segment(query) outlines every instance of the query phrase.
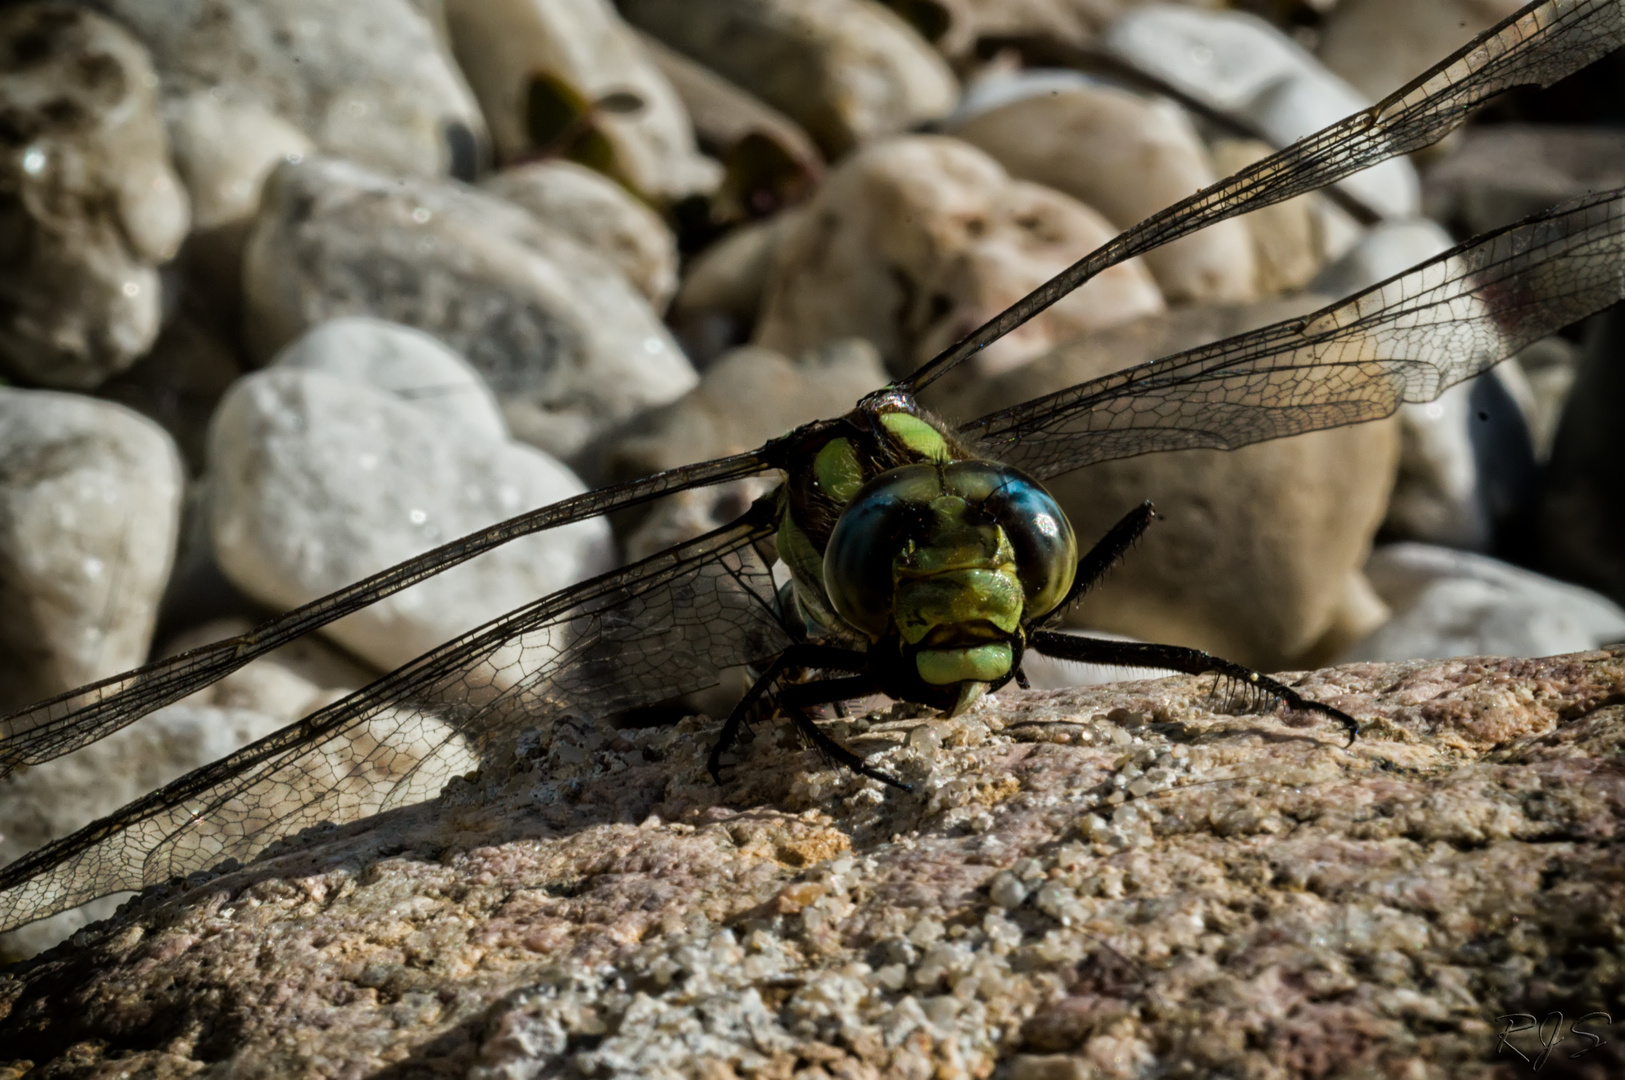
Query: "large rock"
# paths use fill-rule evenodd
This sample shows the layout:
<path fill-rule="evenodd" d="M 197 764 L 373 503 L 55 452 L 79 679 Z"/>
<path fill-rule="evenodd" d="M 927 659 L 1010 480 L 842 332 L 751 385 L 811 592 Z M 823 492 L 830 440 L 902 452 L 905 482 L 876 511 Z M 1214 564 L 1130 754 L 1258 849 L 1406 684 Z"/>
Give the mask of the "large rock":
<path fill-rule="evenodd" d="M 1395 615 L 1344 655 L 1343 660 L 1444 659 L 1459 656 L 1544 656 L 1587 650 L 1625 641 L 1625 608 L 1590 590 L 1557 581 L 1485 556 L 1424 544 L 1400 543 L 1377 548 L 1364 569 L 1367 578 Z"/>
<path fill-rule="evenodd" d="M 1255 15 L 1234 11 L 1204 11 L 1175 4 L 1150 4 L 1131 10 L 1113 24 L 1100 43 L 1107 52 L 1228 116 L 1244 121 L 1272 145 L 1282 147 L 1368 106 L 1372 101 L 1336 75 L 1284 33 Z M 1414 167 L 1402 157 L 1390 159 L 1339 182 L 1344 189 L 1383 217 L 1406 217 L 1418 212 L 1421 187 Z"/>
<path fill-rule="evenodd" d="M 1105 85 L 1081 85 L 1029 95 L 961 120 L 952 133 L 992 155 L 1012 176 L 1058 189 L 1105 215 L 1117 229 L 1126 228 L 1219 179 L 1214 164 L 1188 116 L 1176 104 Z M 1239 220 L 1223 221 L 1142 256 L 1169 302 L 1244 302 L 1256 298 L 1258 272 L 1249 227 Z"/>
<path fill-rule="evenodd" d="M 703 367 L 732 347 L 748 341 L 753 333 L 780 245 L 788 235 L 799 214 L 790 209 L 765 220 L 747 223 L 732 230 L 687 263 L 667 318 L 689 355 Z"/>
<path fill-rule="evenodd" d="M 677 254 L 675 237 L 656 213 L 601 174 L 569 161 L 544 161 L 507 169 L 486 178 L 484 189 L 526 209 L 551 226 L 567 234 L 609 261 L 643 294 L 657 311 L 663 311 L 677 288 Z"/>
<path fill-rule="evenodd" d="M 490 439 L 503 440 L 509 435 L 495 399 L 479 375 L 467 361 L 429 335 L 406 326 L 368 317 L 353 316 L 334 319 L 314 326 L 279 352 L 273 362 L 275 366 L 318 372 L 372 386 L 434 416 L 437 421 L 460 424 Z"/>
<path fill-rule="evenodd" d="M 320 372 L 280 366 L 241 380 L 216 412 L 210 443 L 210 526 L 216 560 L 234 584 L 263 603 L 282 609 L 302 604 L 462 535 L 584 490 L 569 471 L 536 450 L 495 438 L 366 385 Z M 612 557 L 607 524 L 593 519 L 512 542 L 464 566 L 438 575 L 325 628 L 330 637 L 381 668 L 393 668 L 470 628 L 608 567 Z"/>
<path fill-rule="evenodd" d="M 1480 33 L 1523 6 L 1520 0 L 1442 0 L 1421 4 L 1400 0 L 1341 0 L 1329 12 L 1320 29 L 1318 56 L 1328 67 L 1374 101 L 1386 96 Z"/>
<path fill-rule="evenodd" d="M 282 726 L 287 720 L 242 708 L 224 708 L 187 702 L 164 707 L 137 723 L 63 757 L 27 768 L 0 780 L 0 866 L 10 862 L 49 841 L 68 834 L 194 769 L 224 756 Z M 0 936 L 0 964 L 22 959 L 65 939 L 85 925 L 109 917 L 128 892 L 99 899 Z"/>
<path fill-rule="evenodd" d="M 60 4 L 9 5 L 0 15 L 0 113 L 4 114 L 7 151 L 0 160 L 0 253 L 0 370 L 48 386 L 91 389 L 149 349 L 159 330 L 161 303 L 157 265 L 174 256 L 189 227 L 186 195 L 170 166 L 151 62 L 142 46 L 118 25 L 84 10 Z"/>
<path fill-rule="evenodd" d="M 568 154 L 616 176 L 645 197 L 662 202 L 715 189 L 721 170 L 696 152 L 692 127 L 677 94 L 606 0 L 449 0 L 445 6 L 454 48 L 485 112 L 499 156 L 512 163 L 539 152 Z M 594 104 L 608 95 L 629 93 L 637 99 L 630 111 L 595 109 Z"/>
<path fill-rule="evenodd" d="M 1124 514 L 1148 498 L 1154 502 L 1160 519 L 1074 612 L 1075 625 L 1126 633 L 1140 639 L 1195 646 L 1261 668 L 1280 667 L 1306 655 L 1330 655 L 1370 632 L 1388 614 L 1360 574 L 1394 481 L 1398 451 L 1397 425 L 1384 421 L 1251 445 L 1230 452 L 1202 450 L 1156 454 L 1103 463 L 1046 482 L 1069 516 L 1082 546 L 1093 544 Z M 963 420 L 1145 361 L 1307 312 L 1315 303 L 1301 297 L 1236 308 L 1188 308 L 1087 335 L 1012 373 L 927 400 L 941 413 Z"/>
<path fill-rule="evenodd" d="M 582 735 L 509 776 L 487 772 L 426 809 L 315 836 L 273 858 L 189 887 L 157 891 L 55 954 L 0 977 L 0 1055 L 50 1075 L 117 1069 L 129 1074 L 583 1076 L 1121 1077 L 1488 1076 L 1509 1061 L 1494 1018 L 1512 1011 L 1565 1016 L 1553 1059 L 1593 1045 L 1567 1027 L 1591 1009 L 1610 1009 L 1611 959 L 1625 949 L 1617 849 L 1625 794 L 1615 751 L 1625 735 L 1625 655 L 1617 652 L 1537 660 L 1358 665 L 1299 677 L 1299 689 L 1361 716 L 1368 731 L 1348 750 L 1335 728 L 1299 714 L 1233 715 L 1218 711 L 1208 676 L 993 699 L 952 722 L 893 719 L 884 712 L 828 726 L 916 785 L 904 794 L 835 770 L 782 726 L 761 726 L 721 790 L 704 771 L 715 723 Z M 1625 1071 L 1621 1045 L 1599 1016 L 1588 1026 L 1606 1042 L 1574 1063 L 1605 1077 Z M 1531 1060 L 1542 1048 L 1533 1030 L 1510 1034 L 1511 1045 Z"/>
<path fill-rule="evenodd" d="M 175 554 L 183 480 L 181 461 L 172 440 L 155 424 L 119 405 L 69 394 L 0 388 L 0 711 L 8 711 L 136 666 L 146 661 L 161 595 Z"/>
<path fill-rule="evenodd" d="M 370 315 L 423 329 L 471 361 L 503 403 L 510 426 L 518 436 L 562 457 L 570 457 L 597 432 L 643 408 L 673 400 L 694 385 L 697 377 L 678 346 L 645 300 L 616 268 L 564 233 L 502 199 L 452 183 L 386 177 L 342 161 L 316 160 L 281 166 L 268 185 L 265 207 L 251 239 L 245 265 L 249 346 L 265 359 L 307 327 L 340 315 Z"/>
<path fill-rule="evenodd" d="M 941 136 L 914 136 L 887 141 L 862 150 L 833 171 L 812 201 L 798 210 L 777 250 L 754 342 L 790 355 L 844 337 L 864 337 L 876 345 L 893 374 L 905 374 L 1110 238 L 1116 231 L 1097 213 L 1051 188 L 1012 179 L 992 158 L 959 140 Z M 1115 266 L 979 354 L 965 366 L 975 378 L 1014 367 L 1081 332 L 1162 310 L 1162 296 L 1138 260 Z"/>
<path fill-rule="evenodd" d="M 878 3 L 864 0 L 619 0 L 619 9 L 630 22 L 743 87 L 801 124 L 832 159 L 877 136 L 901 131 L 951 112 L 958 94 L 957 83 L 944 61 L 901 19 Z"/>
<path fill-rule="evenodd" d="M 436 34 L 433 22 L 409 0 L 357 0 L 336 5 L 323 0 L 192 0 L 186 3 L 151 3 L 146 0 L 85 0 L 128 27 L 151 50 L 166 99 L 208 92 L 234 109 L 271 111 L 310 138 L 320 149 L 380 170 L 419 175 L 452 175 L 471 180 L 477 172 L 487 136 L 476 102 Z"/>

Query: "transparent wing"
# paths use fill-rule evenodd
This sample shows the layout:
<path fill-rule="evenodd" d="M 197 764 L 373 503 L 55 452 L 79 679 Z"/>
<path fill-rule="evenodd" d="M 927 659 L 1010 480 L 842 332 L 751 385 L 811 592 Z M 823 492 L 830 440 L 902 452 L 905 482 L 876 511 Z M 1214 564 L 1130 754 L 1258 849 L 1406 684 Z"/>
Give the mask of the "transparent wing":
<path fill-rule="evenodd" d="M 1478 104 L 1510 88 L 1531 85 L 1547 86 L 1625 43 L 1625 4 L 1617 0 L 1548 0 L 1529 4 L 1370 109 L 1357 113 L 1297 142 L 1135 225 L 1053 278 L 902 380 L 900 386 L 917 393 L 972 355 L 1035 316 L 1107 268 L 1217 222 L 1318 189 L 1386 159 L 1431 145 L 1465 121 Z"/>
<path fill-rule="evenodd" d="M 639 480 L 583 494 L 513 518 L 451 542 L 279 616 L 245 634 L 194 649 L 72 691 L 0 718 L 0 778 L 21 766 L 42 763 L 96 741 L 156 710 L 215 682 L 258 657 L 376 601 L 517 538 L 653 500 L 669 493 L 772 471 L 770 446 L 757 451 L 659 473 Z"/>
<path fill-rule="evenodd" d="M 770 660 L 790 642 L 775 613 L 772 575 L 752 545 L 774 534 L 770 515 L 755 510 L 732 525 L 516 610 L 434 650 L 372 684 L 214 764 L 200 768 L 100 821 L 0 868 L 0 932 L 109 893 L 154 884 L 231 859 L 248 861 L 275 840 L 324 822 L 343 823 L 435 797 L 446 782 L 529 728 L 545 728 L 566 715 L 586 721 L 716 684 L 724 668 Z"/>
<path fill-rule="evenodd" d="M 1430 400 L 1455 383 L 1479 374 L 1532 341 L 1625 298 L 1625 192 L 1617 191 L 1575 200 L 1474 240 L 1355 296 L 1310 315 L 1137 366 L 989 414 L 960 428 L 990 454 L 1044 478 L 1100 461 L 1158 451 L 1199 448 L 1231 449 L 1245 444 L 1386 417 L 1402 403 Z"/>

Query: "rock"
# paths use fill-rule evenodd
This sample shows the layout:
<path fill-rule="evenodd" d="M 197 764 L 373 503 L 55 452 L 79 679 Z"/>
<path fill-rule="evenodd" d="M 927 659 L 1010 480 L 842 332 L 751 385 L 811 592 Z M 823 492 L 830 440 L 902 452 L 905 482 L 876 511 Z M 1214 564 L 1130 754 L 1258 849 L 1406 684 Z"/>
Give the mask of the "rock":
<path fill-rule="evenodd" d="M 1625 404 L 1625 370 L 1620 363 L 1625 350 L 1625 315 L 1615 306 L 1589 325 L 1549 460 L 1537 515 L 1540 568 L 1556 576 L 1585 585 L 1625 604 L 1625 548 L 1619 540 L 1625 533 L 1625 500 L 1620 499 L 1620 462 L 1625 459 L 1625 444 L 1618 421 Z"/>
<path fill-rule="evenodd" d="M 1566 1025 L 1600 1002 L 1596 966 L 1571 959 L 1625 948 L 1614 914 L 1625 901 L 1615 864 L 1623 792 L 1614 750 L 1625 737 L 1625 658 L 1619 651 L 1546 659 L 1357 665 L 1298 677 L 1299 689 L 1363 717 L 1367 732 L 1347 751 L 1333 728 L 1298 714 L 1231 715 L 1215 711 L 1211 677 L 1193 677 L 992 699 L 954 721 L 893 720 L 886 712 L 827 725 L 918 786 L 904 795 L 831 768 L 783 726 L 760 727 L 722 790 L 704 772 L 715 724 L 692 721 L 556 745 L 544 768 L 460 786 L 433 806 L 314 836 L 250 867 L 147 896 L 54 955 L 0 976 L 0 1047 L 47 1073 L 114 1067 L 136 1073 L 446 1072 L 479 1076 L 607 1075 L 747 1075 L 1083 1077 L 1122 1076 L 1480 1075 L 1495 1070 L 1502 1010 L 1564 1011 Z M 1589 1055 L 1599 1076 L 1625 1068 L 1618 1042 L 1594 1020 L 1606 1044 Z M 1527 1057 L 1541 1051 L 1532 1031 L 1509 1035 Z M 206 1034 L 231 1029 L 227 1048 Z"/>
<path fill-rule="evenodd" d="M 1499 228 L 1565 200 L 1601 190 L 1625 186 L 1625 151 L 1616 132 L 1603 128 L 1508 123 L 1463 128 L 1424 175 L 1424 205 L 1429 217 L 1448 222 L 1468 236 Z"/>
<path fill-rule="evenodd" d="M 1289 37 L 1257 16 L 1237 11 L 1204 11 L 1172 4 L 1151 4 L 1131 10 L 1113 24 L 1100 43 L 1108 53 L 1231 117 L 1246 122 L 1273 146 L 1282 147 L 1370 105 L 1372 101 L 1335 75 Z M 1339 186 L 1383 217 L 1408 217 L 1417 214 L 1421 195 L 1416 170 L 1403 158 L 1393 158 L 1341 181 Z"/>
<path fill-rule="evenodd" d="M 1551 456 L 1561 416 L 1571 392 L 1578 363 L 1578 349 L 1574 344 L 1559 336 L 1552 336 L 1532 343 L 1498 370 L 1510 375 L 1515 370 L 1520 372 L 1529 389 L 1528 399 L 1522 399 L 1520 394 L 1513 392 L 1524 414 L 1536 460 L 1544 466 Z M 1510 393 L 1515 377 L 1505 382 Z"/>
<path fill-rule="evenodd" d="M 1485 556 L 1425 544 L 1401 543 L 1376 548 L 1366 566 L 1365 575 L 1394 613 L 1393 618 L 1351 649 L 1343 661 L 1376 660 L 1443 659 L 1460 656 L 1544 656 L 1595 649 L 1612 642 L 1625 642 L 1625 609 L 1593 591 L 1563 583 Z"/>
<path fill-rule="evenodd" d="M 1435 3 L 1415 4 L 1400 0 L 1342 0 L 1329 11 L 1321 26 L 1317 53 L 1323 63 L 1373 101 L 1380 100 L 1523 5 L 1517 0 L 1443 0 Z"/>
<path fill-rule="evenodd" d="M 315 150 L 312 140 L 291 123 L 257 102 L 227 103 L 218 89 L 170 97 L 164 104 L 164 117 L 176 168 L 191 198 L 193 229 L 180 262 L 186 284 L 204 298 L 209 309 L 222 312 L 221 324 L 233 324 L 240 318 L 242 262 L 248 232 L 259 207 L 264 182 L 272 168 L 286 160 L 298 162 Z"/>
<path fill-rule="evenodd" d="M 496 392 L 515 435 L 561 457 L 570 457 L 602 429 L 644 408 L 673 400 L 693 386 L 697 375 L 645 300 L 614 267 L 563 233 L 501 199 L 450 183 L 386 177 L 334 159 L 283 165 L 273 174 L 245 261 L 249 346 L 265 359 L 311 325 L 342 315 L 370 315 L 426 330 L 471 362 Z"/>
<path fill-rule="evenodd" d="M 447 0 L 447 20 L 456 53 L 479 98 L 501 160 L 514 164 L 538 152 L 570 156 L 617 177 L 646 198 L 663 203 L 715 188 L 720 176 L 715 164 L 697 153 L 689 120 L 673 88 L 647 56 L 607 0 Z M 630 94 L 629 109 L 597 108 L 596 103 L 612 94 Z"/>
<path fill-rule="evenodd" d="M 529 211 L 550 226 L 565 233 L 615 266 L 648 300 L 657 312 L 665 309 L 677 287 L 677 255 L 675 238 L 658 215 L 603 175 L 571 162 L 559 160 L 523 165 L 491 175 L 483 184 L 484 189 Z"/>
<path fill-rule="evenodd" d="M 1309 291 L 1328 297 L 1340 299 L 1364 290 L 1445 252 L 1455 244 L 1450 234 L 1435 222 L 1421 217 L 1403 220 L 1382 222 L 1367 230 L 1351 248 L 1313 277 L 1308 286 Z"/>
<path fill-rule="evenodd" d="M 884 0 L 942 53 L 958 64 L 968 65 L 977 62 L 976 47 L 981 40 L 991 38 L 1016 38 L 1078 46 L 1087 45 L 1121 5 L 1104 0 L 987 0 L 926 0 L 917 3 L 906 0 Z"/>
<path fill-rule="evenodd" d="M 380 674 L 315 635 L 307 635 L 245 666 L 183 700 L 192 706 L 251 711 L 274 719 L 278 725 L 287 724 L 373 681 Z M 169 656 L 246 633 L 256 625 L 249 619 L 229 616 L 197 625 L 165 642 L 158 655 Z"/>
<path fill-rule="evenodd" d="M 488 136 L 476 102 L 436 34 L 433 23 L 408 0 L 358 0 L 335 6 L 322 0 L 196 0 L 183 4 L 151 3 L 147 0 L 84 0 L 127 27 L 152 53 L 166 99 L 209 93 L 243 117 L 269 111 L 305 134 L 323 151 L 378 170 L 412 175 L 475 178 Z M 255 156 L 240 163 L 250 171 L 264 161 Z"/>
<path fill-rule="evenodd" d="M 7 151 L 0 160 L 0 229 L 7 238 L 0 281 L 5 316 L 0 319 L 0 370 L 46 386 L 89 389 L 128 366 L 151 346 L 159 330 L 161 303 L 156 266 L 174 256 L 188 228 L 187 198 L 170 166 L 163 128 L 157 113 L 156 75 L 142 46 L 116 24 L 75 6 L 33 3 L 7 6 L 0 14 L 0 101 Z"/>
<path fill-rule="evenodd" d="M 1263 297 L 1302 291 L 1331 255 L 1335 241 L 1328 219 L 1336 210 L 1320 193 L 1311 193 L 1245 214 L 1239 220 L 1251 234 L 1256 270 L 1255 289 Z M 1270 155 L 1272 148 L 1258 140 L 1218 139 L 1211 147 L 1215 173 L 1227 177 Z"/>
<path fill-rule="evenodd" d="M 724 221 L 762 217 L 806 198 L 823 175 L 823 157 L 806 132 L 790 118 L 700 64 L 647 35 L 638 34 L 644 50 L 672 84 L 694 124 L 696 137 L 703 150 L 724 164 L 723 184 L 711 207 L 711 217 Z"/>
<path fill-rule="evenodd" d="M 606 480 L 619 481 L 751 449 L 801 424 L 845 413 L 862 396 L 888 383 L 888 375 L 875 349 L 865 341 L 834 342 L 793 359 L 757 346 L 735 349 L 707 369 L 698 387 L 677 402 L 642 415 L 606 448 L 602 473 Z M 628 559 L 640 558 L 719 527 L 745 511 L 756 497 L 779 483 L 775 478 L 764 485 L 755 481 L 705 488 L 659 504 L 627 540 Z"/>
<path fill-rule="evenodd" d="M 258 600 L 280 610 L 302 604 L 445 542 L 584 490 L 571 473 L 539 451 L 483 435 L 374 388 L 315 371 L 279 366 L 239 381 L 217 411 L 210 442 L 210 527 L 216 560 L 235 585 Z M 595 519 L 516 541 L 373 605 L 326 628 L 329 637 L 380 668 L 391 669 L 490 618 L 607 568 L 612 558 L 607 525 Z"/>
<path fill-rule="evenodd" d="M 1047 187 L 1011 179 L 994 160 L 960 140 L 939 136 L 898 138 L 864 149 L 834 169 L 815 197 L 800 211 L 778 248 L 754 341 L 791 355 L 834 339 L 862 336 L 876 345 L 893 375 L 902 375 L 957 340 L 1056 273 L 1110 238 L 1116 231 L 1094 211 Z M 1084 331 L 1161 310 L 1163 301 L 1144 266 L 1136 260 L 1114 267 L 979 354 L 965 368 L 970 379 L 1005 371 Z"/>
<path fill-rule="evenodd" d="M 1269 671 L 1306 655 L 1331 655 L 1374 629 L 1388 615 L 1360 574 L 1393 484 L 1398 453 L 1397 425 L 1383 421 L 1246 446 L 1233 451 L 1199 450 L 1148 455 L 1094 465 L 1045 482 L 1067 513 L 1083 548 L 1096 542 L 1124 513 L 1150 498 L 1160 519 L 1070 616 L 1075 625 L 1114 631 L 1145 640 L 1193 646 Z M 927 400 L 941 415 L 967 419 L 1148 360 L 1304 313 L 1316 305 L 1314 298 L 1294 298 L 1240 307 L 1183 309 L 1085 335 L 1006 375 Z"/>
<path fill-rule="evenodd" d="M 49 841 L 66 835 L 195 768 L 222 757 L 274 731 L 287 721 L 246 709 L 179 703 L 161 709 L 134 724 L 68 755 L 18 771 L 0 782 L 0 866 L 10 862 Z M 107 918 L 130 893 L 116 893 L 0 936 L 0 964 L 21 960 L 62 941 L 86 925 Z"/>
<path fill-rule="evenodd" d="M 750 340 L 779 248 L 798 216 L 793 210 L 735 228 L 688 262 L 667 319 L 687 352 L 702 367 L 729 349 Z"/>
<path fill-rule="evenodd" d="M 118 405 L 64 393 L 0 388 L 0 673 L 0 712 L 6 712 L 136 666 L 146 661 L 159 603 L 175 552 L 183 477 L 177 448 L 159 426 Z"/>
<path fill-rule="evenodd" d="M 214 328 L 184 308 L 169 319 L 149 352 L 126 370 L 99 386 L 97 395 L 131 408 L 159 424 L 176 441 L 190 476 L 203 472 L 207 426 L 217 403 L 232 382 L 242 374 L 244 365 L 233 343 Z"/>
<path fill-rule="evenodd" d="M 273 366 L 321 373 L 367 385 L 389 394 L 443 422 L 461 424 L 489 439 L 502 440 L 509 436 L 496 401 L 477 372 L 464 359 L 426 333 L 404 326 L 373 318 L 355 316 L 332 319 L 311 328 L 277 354 Z"/>
<path fill-rule="evenodd" d="M 951 71 L 918 34 L 892 12 L 869 0 L 646 0 L 619 0 L 619 10 L 628 21 L 779 109 L 807 130 L 829 158 L 839 157 L 862 143 L 948 114 L 959 91 Z"/>
<path fill-rule="evenodd" d="M 1114 87 L 1095 84 L 1028 96 L 961 121 L 953 133 L 988 153 L 1016 178 L 1043 184 L 1064 192 L 1105 215 L 1117 229 L 1125 228 L 1216 181 L 1213 163 L 1188 117 L 1178 106 L 1164 99 L 1151 99 Z M 1239 221 L 1225 221 L 1170 243 L 1142 256 L 1169 302 L 1243 302 L 1257 297 L 1257 268 L 1248 227 Z"/>

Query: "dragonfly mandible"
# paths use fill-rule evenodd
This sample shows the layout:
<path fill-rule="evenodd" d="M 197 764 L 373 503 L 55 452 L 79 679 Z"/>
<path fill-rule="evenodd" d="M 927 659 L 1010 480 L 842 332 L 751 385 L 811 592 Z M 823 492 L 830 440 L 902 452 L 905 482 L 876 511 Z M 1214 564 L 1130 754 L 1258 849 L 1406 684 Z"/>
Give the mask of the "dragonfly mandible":
<path fill-rule="evenodd" d="M 711 763 L 751 708 L 774 698 L 830 757 L 879 780 L 892 780 L 819 731 L 804 707 L 881 689 L 953 709 L 970 681 L 988 686 L 1018 678 L 1024 648 L 1108 663 L 1219 672 L 1292 707 L 1318 711 L 1353 733 L 1356 721 L 1265 676 L 1190 650 L 1059 636 L 1048 624 L 1117 558 L 1150 517 L 1136 510 L 1072 566 L 1067 588 L 1026 590 L 1049 608 L 1017 610 L 1005 661 L 978 654 L 934 683 L 919 665 L 901 675 L 871 657 L 878 639 L 856 627 L 815 640 L 807 623 L 841 630 L 841 619 L 786 609 L 765 554 L 807 484 L 844 476 L 839 466 L 819 477 L 819 452 L 843 438 L 859 462 L 846 502 L 880 470 L 1002 463 L 1002 492 L 1101 461 L 1166 450 L 1236 446 L 1381 418 L 1484 371 L 1530 342 L 1625 298 L 1625 191 L 1590 195 L 1468 242 L 1403 274 L 1312 314 L 1095 379 L 955 426 L 926 416 L 914 403 L 919 391 L 1106 268 L 1209 225 L 1317 189 L 1385 159 L 1429 145 L 1463 122 L 1478 103 L 1515 86 L 1548 85 L 1625 43 L 1625 4 L 1618 0 L 1545 0 L 1525 7 L 1378 104 L 1304 139 L 1128 229 L 891 387 L 865 398 L 846 416 L 803 426 L 755 450 L 605 488 L 530 512 L 438 548 L 266 622 L 248 634 L 192 650 L 51 699 L 0 720 L 0 776 L 83 747 L 338 618 L 520 536 L 649 502 L 678 491 L 779 472 L 787 478 L 777 494 L 717 530 L 528 604 L 440 646 L 352 694 L 0 869 L 0 929 L 9 929 L 115 891 L 140 888 L 230 860 L 248 861 L 272 842 L 311 826 L 348 821 L 433 798 L 448 780 L 529 728 L 546 729 L 564 716 L 606 717 L 713 685 L 728 668 L 751 667 L 760 677 L 726 725 Z M 784 677 L 806 668 L 839 673 L 821 682 L 789 683 Z M 815 549 L 836 527 L 828 519 L 810 530 Z M 986 636 L 949 647 L 973 651 L 996 635 Z"/>

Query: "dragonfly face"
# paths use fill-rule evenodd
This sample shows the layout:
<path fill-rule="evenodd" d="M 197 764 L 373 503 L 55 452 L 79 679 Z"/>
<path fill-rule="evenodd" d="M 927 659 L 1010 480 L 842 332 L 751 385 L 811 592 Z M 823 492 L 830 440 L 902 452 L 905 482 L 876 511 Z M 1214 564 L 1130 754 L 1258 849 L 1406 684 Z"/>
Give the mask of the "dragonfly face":
<path fill-rule="evenodd" d="M 817 633 L 867 650 L 869 673 L 890 696 L 956 712 L 1015 676 L 1026 641 L 1025 627 L 1056 609 L 1072 588 L 1078 557 L 1073 531 L 1060 507 L 1039 483 L 1016 469 L 977 458 L 953 436 L 917 414 L 904 396 L 893 394 L 876 410 L 861 407 L 847 418 L 845 429 L 805 444 L 806 474 L 782 488 L 777 550 L 792 574 L 798 606 Z"/>

